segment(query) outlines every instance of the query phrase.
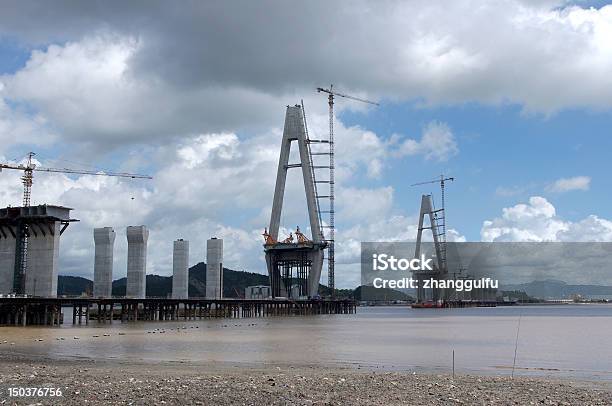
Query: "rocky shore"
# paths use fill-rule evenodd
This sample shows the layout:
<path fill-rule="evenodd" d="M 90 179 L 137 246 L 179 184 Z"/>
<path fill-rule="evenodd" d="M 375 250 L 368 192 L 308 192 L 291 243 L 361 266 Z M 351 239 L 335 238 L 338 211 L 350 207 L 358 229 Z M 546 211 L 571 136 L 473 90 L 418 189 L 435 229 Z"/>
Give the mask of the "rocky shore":
<path fill-rule="evenodd" d="M 454 404 L 477 405 L 612 405 L 612 385 L 608 382 L 585 382 L 519 377 L 492 377 L 461 375 L 454 378 L 450 376 L 409 372 L 378 372 L 361 370 L 317 367 L 257 366 L 217 366 L 167 363 L 143 364 L 112 362 L 1 359 L 0 364 L 0 405 L 16 404 L 115 405 L 123 404 L 134 405 L 192 404 L 211 405 L 446 405 Z M 61 389 L 62 397 L 9 397 L 9 388 L 48 387 Z"/>

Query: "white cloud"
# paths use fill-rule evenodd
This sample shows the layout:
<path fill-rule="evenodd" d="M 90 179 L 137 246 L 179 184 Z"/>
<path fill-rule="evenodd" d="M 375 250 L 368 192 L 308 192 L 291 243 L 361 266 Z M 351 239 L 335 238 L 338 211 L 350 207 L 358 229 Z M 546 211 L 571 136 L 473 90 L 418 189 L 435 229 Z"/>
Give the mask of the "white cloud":
<path fill-rule="evenodd" d="M 526 241 L 530 242 L 559 241 L 573 242 L 578 241 L 612 241 L 612 222 L 592 215 L 582 220 L 575 222 L 565 220 L 557 215 L 555 208 L 546 198 L 535 196 L 530 198 L 528 204 L 521 203 L 502 210 L 502 216 L 494 219 L 484 221 L 481 231 L 481 241 Z"/>
<path fill-rule="evenodd" d="M 0 17 L 0 33 L 42 47 L 33 51 L 26 66 L 14 74 L 1 76 L 3 101 L 28 104 L 40 123 L 46 124 L 71 142 L 95 143 L 108 148 L 121 144 L 143 142 L 173 143 L 176 137 L 204 133 L 239 132 L 245 128 L 263 130 L 278 123 L 278 106 L 295 103 L 303 96 L 312 112 L 323 115 L 327 104 L 313 89 L 324 80 L 335 79 L 340 90 L 376 99 L 409 100 L 432 106 L 476 102 L 488 104 L 517 103 L 528 111 L 547 114 L 573 107 L 608 109 L 612 106 L 612 43 L 612 6 L 585 9 L 560 3 L 502 0 L 473 7 L 471 0 L 449 2 L 440 1 L 386 2 L 372 7 L 368 2 L 346 3 L 310 2 L 298 4 L 275 4 L 265 13 L 253 13 L 252 4 L 195 4 L 179 9 L 163 2 L 151 3 L 142 19 L 142 10 L 120 2 L 105 9 L 102 16 L 98 8 L 56 4 L 46 10 L 55 17 L 38 20 L 30 10 L 35 3 L 20 2 L 6 8 Z M 439 125 L 431 136 L 405 143 L 404 152 L 423 151 L 429 159 L 443 160 L 457 149 Z M 364 107 L 348 101 L 337 104 L 336 109 Z M 374 176 L 383 162 L 374 158 L 370 171 Z M 316 19 L 287 17 L 317 15 Z"/>
<path fill-rule="evenodd" d="M 594 215 L 590 215 L 587 217 L 577 222 L 570 223 L 568 229 L 560 232 L 558 238 L 563 241 L 584 242 L 596 241 L 603 242 L 612 242 L 612 222 Z"/>
<path fill-rule="evenodd" d="M 427 160 L 446 161 L 451 157 L 457 154 L 459 150 L 452 131 L 446 123 L 431 121 L 424 129 L 420 140 L 407 139 L 402 142 L 394 153 L 396 156 L 404 156 L 423 155 Z M 396 135 L 393 140 L 399 142 L 399 136 Z"/>
<path fill-rule="evenodd" d="M 393 188 L 389 186 L 380 188 L 368 189 L 347 187 L 340 189 L 338 194 L 339 210 L 339 215 L 344 219 L 360 222 L 364 220 L 368 222 L 388 217 L 392 209 L 393 203 Z"/>
<path fill-rule="evenodd" d="M 11 146 L 22 145 L 28 145 L 47 146 L 58 138 L 47 126 L 48 122 L 44 117 L 38 114 L 30 115 L 19 109 L 10 107 L 5 98 L 2 89 L 2 84 L 0 81 L 0 154 L 6 154 Z"/>
<path fill-rule="evenodd" d="M 565 178 L 561 178 L 557 180 L 553 183 L 547 186 L 547 191 L 560 193 L 565 192 L 579 190 L 585 191 L 589 190 L 590 186 L 591 178 L 587 176 L 577 176 L 575 177 Z"/>
<path fill-rule="evenodd" d="M 61 133 L 63 142 L 93 144 L 96 149 L 136 143 L 173 143 L 182 137 L 205 132 L 234 132 L 246 127 L 257 130 L 262 122 L 271 125 L 278 123 L 282 105 L 299 99 L 294 96 L 278 97 L 237 85 L 178 88 L 173 87 L 165 80 L 152 78 L 133 69 L 132 60 L 142 47 L 142 40 L 113 34 L 98 34 L 61 45 L 52 45 L 41 51 L 33 51 L 25 67 L 11 75 L 0 76 L 4 88 L 1 94 L 6 100 L 31 106 L 37 113 L 38 121 L 44 121 Z"/>

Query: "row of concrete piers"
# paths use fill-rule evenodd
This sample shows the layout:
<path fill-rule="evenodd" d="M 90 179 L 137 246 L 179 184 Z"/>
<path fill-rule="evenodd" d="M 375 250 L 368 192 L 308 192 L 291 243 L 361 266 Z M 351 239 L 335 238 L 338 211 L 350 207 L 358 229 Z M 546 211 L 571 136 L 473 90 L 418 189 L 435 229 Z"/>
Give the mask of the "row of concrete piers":
<path fill-rule="evenodd" d="M 0 325 L 24 326 L 29 325 L 59 325 L 63 323 L 62 307 L 68 308 L 72 307 L 72 321 L 73 325 L 86 324 L 93 320 L 100 323 L 144 321 L 195 320 L 207 318 L 237 318 L 331 314 L 353 314 L 356 310 L 356 303 L 352 300 L 305 300 L 271 299 L 252 300 L 246 299 L 222 299 L 216 300 L 194 299 L 179 300 L 171 299 L 84 299 L 44 298 L 0 298 Z"/>
<path fill-rule="evenodd" d="M 353 301 L 253 301 L 236 300 L 232 301 L 173 301 L 169 303 L 144 301 L 143 303 L 120 303 L 118 309 L 112 303 L 97 303 L 97 311 L 92 312 L 91 318 L 100 322 L 109 322 L 113 320 L 130 321 L 140 320 L 145 321 L 192 320 L 207 318 L 237 318 L 298 315 L 333 314 L 351 314 L 355 312 L 355 305 Z"/>

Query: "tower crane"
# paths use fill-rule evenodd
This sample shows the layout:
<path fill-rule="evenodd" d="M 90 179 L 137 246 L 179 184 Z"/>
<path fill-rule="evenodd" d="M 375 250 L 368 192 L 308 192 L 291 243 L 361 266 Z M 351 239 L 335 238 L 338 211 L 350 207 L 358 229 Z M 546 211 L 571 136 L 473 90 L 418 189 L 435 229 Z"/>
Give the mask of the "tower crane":
<path fill-rule="evenodd" d="M 120 172 L 92 171 L 63 168 L 37 167 L 32 158 L 36 155 L 34 152 L 29 152 L 27 156 L 27 162 L 25 165 L 21 164 L 16 165 L 4 163 L 0 163 L 0 171 L 3 169 L 9 169 L 20 170 L 25 171 L 21 179 L 24 186 L 23 197 L 23 206 L 26 207 L 30 206 L 31 194 L 31 190 L 33 182 L 33 171 L 43 172 L 60 173 L 77 174 L 81 174 L 99 176 L 106 176 L 147 179 L 152 179 L 152 177 L 147 175 L 135 174 Z"/>
<path fill-rule="evenodd" d="M 435 183 L 439 183 L 441 188 L 441 194 L 442 210 L 444 210 L 445 198 L 445 182 L 448 181 L 455 181 L 454 177 L 446 177 L 445 179 L 444 175 L 440 175 L 440 178 L 429 181 L 426 181 L 413 184 L 410 186 L 416 186 Z"/>
<path fill-rule="evenodd" d="M 24 187 L 23 194 L 23 207 L 29 207 L 31 200 L 31 191 L 33 183 L 33 176 L 35 171 L 40 172 L 77 174 L 100 176 L 105 176 L 120 177 L 136 179 L 152 179 L 152 176 L 119 172 L 115 172 L 93 171 L 64 168 L 38 167 L 32 160 L 36 154 L 30 151 L 27 156 L 27 164 L 16 164 L 0 163 L 0 172 L 3 169 L 20 170 L 24 172 L 21 178 Z M 24 288 L 25 276 L 27 269 L 27 256 L 29 233 L 29 226 L 26 222 L 19 225 L 16 257 L 15 278 L 16 293 L 24 293 Z"/>
<path fill-rule="evenodd" d="M 328 95 L 329 117 L 329 171 L 329 197 L 329 224 L 325 227 L 329 229 L 327 243 L 328 241 L 328 285 L 331 290 L 332 297 L 335 295 L 335 250 L 334 246 L 335 232 L 335 201 L 334 150 L 334 98 L 336 96 L 357 101 L 378 106 L 378 103 L 365 99 L 341 93 L 334 90 L 332 85 L 327 89 L 319 87 L 316 89 L 318 93 L 325 93 Z"/>

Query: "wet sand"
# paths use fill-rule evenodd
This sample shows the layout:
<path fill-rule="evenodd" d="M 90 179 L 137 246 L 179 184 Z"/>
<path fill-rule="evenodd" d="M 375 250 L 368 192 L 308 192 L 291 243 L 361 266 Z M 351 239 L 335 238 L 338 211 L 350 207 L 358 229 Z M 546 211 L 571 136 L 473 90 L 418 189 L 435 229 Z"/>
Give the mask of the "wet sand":
<path fill-rule="evenodd" d="M 612 405 L 612 383 L 562 380 L 546 378 L 457 375 L 454 380 L 450 375 L 430 374 L 411 372 L 385 372 L 312 366 L 266 365 L 251 366 L 224 364 L 205 364 L 161 362 L 142 363 L 113 361 L 74 360 L 62 361 L 40 358 L 31 359 L 4 355 L 0 360 L 0 404 L 49 404 L 84 405 L 128 404 L 141 405 L 177 404 L 228 405 L 240 404 L 257 405 L 401 405 L 444 405 L 455 404 L 478 405 L 523 405 L 532 404 L 555 405 Z M 8 387 L 45 387 L 60 388 L 63 397 L 8 397 Z"/>

